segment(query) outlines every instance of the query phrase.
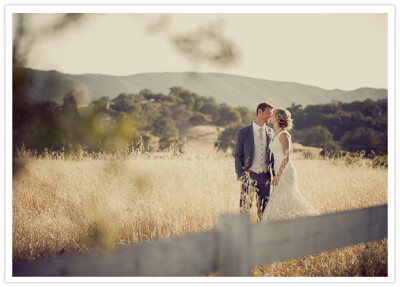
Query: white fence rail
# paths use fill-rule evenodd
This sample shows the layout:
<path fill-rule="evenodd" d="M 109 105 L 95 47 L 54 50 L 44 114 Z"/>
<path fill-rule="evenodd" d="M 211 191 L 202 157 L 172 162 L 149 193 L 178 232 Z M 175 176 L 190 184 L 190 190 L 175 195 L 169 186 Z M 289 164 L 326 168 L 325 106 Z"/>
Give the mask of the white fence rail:
<path fill-rule="evenodd" d="M 29 262 L 18 262 L 13 264 L 13 276 L 188 276 L 201 275 L 215 270 L 222 276 L 251 276 L 251 270 L 255 266 L 313 254 L 359 243 L 372 241 L 387 238 L 388 229 L 387 212 L 387 205 L 368 208 L 267 224 L 265 223 L 251 225 L 248 216 L 237 214 L 222 215 L 218 221 L 216 229 L 172 238 L 168 238 L 105 250 L 86 255 L 80 254 L 64 256 Z"/>

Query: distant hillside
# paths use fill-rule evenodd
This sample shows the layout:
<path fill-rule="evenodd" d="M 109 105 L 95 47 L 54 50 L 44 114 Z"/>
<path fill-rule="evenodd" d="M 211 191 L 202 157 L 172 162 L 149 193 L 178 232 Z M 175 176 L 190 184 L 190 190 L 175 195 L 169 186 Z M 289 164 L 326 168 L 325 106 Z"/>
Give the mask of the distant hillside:
<path fill-rule="evenodd" d="M 128 76 L 112 76 L 96 74 L 74 75 L 60 73 L 56 71 L 44 71 L 22 68 L 14 68 L 13 74 L 14 84 L 14 97 L 22 94 L 35 101 L 42 101 L 50 99 L 61 102 L 64 95 L 73 88 L 84 90 L 88 102 L 107 96 L 113 98 L 122 93 L 137 93 L 145 88 L 153 92 L 168 95 L 170 87 L 178 86 L 192 91 L 201 96 L 214 97 L 218 103 L 226 103 L 232 106 L 243 106 L 253 109 L 259 102 L 268 101 L 276 106 L 289 107 L 293 102 L 304 106 L 329 103 L 333 101 L 340 101 L 346 103 L 356 101 L 362 101 L 368 98 L 375 100 L 387 98 L 387 89 L 363 88 L 351 91 L 335 90 L 327 90 L 312 86 L 289 82 L 273 81 L 225 74 L 205 73 L 155 73 L 139 74 Z"/>

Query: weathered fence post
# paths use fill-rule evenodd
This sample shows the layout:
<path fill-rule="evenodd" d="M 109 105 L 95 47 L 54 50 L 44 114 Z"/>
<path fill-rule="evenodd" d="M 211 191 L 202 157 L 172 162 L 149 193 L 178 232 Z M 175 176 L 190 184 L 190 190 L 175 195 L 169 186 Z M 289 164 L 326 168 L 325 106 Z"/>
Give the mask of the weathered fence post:
<path fill-rule="evenodd" d="M 218 220 L 216 228 L 218 240 L 218 244 L 217 244 L 219 252 L 218 257 L 218 272 L 220 276 L 250 276 L 251 274 L 250 241 L 251 243 L 250 219 L 248 215 L 240 214 L 230 214 L 226 215 L 221 215 Z"/>

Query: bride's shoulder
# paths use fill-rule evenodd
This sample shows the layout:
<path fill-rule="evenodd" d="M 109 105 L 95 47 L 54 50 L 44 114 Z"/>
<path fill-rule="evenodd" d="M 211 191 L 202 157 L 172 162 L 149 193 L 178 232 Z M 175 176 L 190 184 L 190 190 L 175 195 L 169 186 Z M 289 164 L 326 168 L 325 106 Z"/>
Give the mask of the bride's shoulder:
<path fill-rule="evenodd" d="M 291 140 L 291 134 L 286 130 L 284 130 L 280 132 L 279 137 L 281 139 L 283 139 L 288 138 L 286 139 Z"/>

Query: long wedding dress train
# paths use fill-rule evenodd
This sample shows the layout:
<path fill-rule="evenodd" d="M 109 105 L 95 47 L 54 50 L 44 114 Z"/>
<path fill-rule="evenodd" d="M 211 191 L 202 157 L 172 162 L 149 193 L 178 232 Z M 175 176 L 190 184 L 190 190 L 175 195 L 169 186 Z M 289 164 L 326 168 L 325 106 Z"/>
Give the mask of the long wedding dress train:
<path fill-rule="evenodd" d="M 297 173 L 293 163 L 289 160 L 280 177 L 279 183 L 275 186 L 271 186 L 271 195 L 264 212 L 262 222 L 269 222 L 285 220 L 301 217 L 311 216 L 320 214 L 318 212 L 306 198 L 299 192 L 297 184 Z M 270 142 L 270 149 L 274 156 L 274 170 L 276 174 L 279 169 L 284 157 L 281 144 L 279 140 L 280 133 L 287 133 L 289 136 L 289 151 L 291 148 L 291 138 L 289 133 L 285 130 L 276 135 L 276 137 Z"/>

